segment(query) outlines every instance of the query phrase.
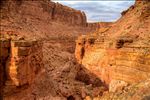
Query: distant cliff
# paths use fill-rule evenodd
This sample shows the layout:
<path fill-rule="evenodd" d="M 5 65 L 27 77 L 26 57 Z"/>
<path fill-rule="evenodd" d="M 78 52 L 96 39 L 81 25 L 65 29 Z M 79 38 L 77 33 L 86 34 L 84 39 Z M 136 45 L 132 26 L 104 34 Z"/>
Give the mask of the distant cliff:
<path fill-rule="evenodd" d="M 18 14 L 19 14 L 25 17 L 27 16 L 33 18 L 35 18 L 47 21 L 56 21 L 63 22 L 67 24 L 73 25 L 86 26 L 86 18 L 85 13 L 63 5 L 49 1 L 49 2 L 45 0 L 36 1 L 32 1 L 22 0 L 4 0 L 6 1 L 1 1 L 1 8 L 4 9 L 5 9 L 3 13 L 6 13 L 12 16 L 13 17 L 18 16 Z M 3 14 L 2 17 L 4 17 Z"/>
<path fill-rule="evenodd" d="M 75 36 L 79 34 L 84 34 L 95 30 L 95 28 L 91 28 L 87 27 L 87 22 L 85 13 L 79 10 L 76 10 L 72 8 L 65 6 L 61 4 L 52 2 L 48 0 L 40 0 L 36 1 L 36 0 L 31 1 L 25 0 L 5 0 L 1 1 L 1 5 L 0 9 L 1 9 L 0 15 L 1 13 L 0 19 L 1 17 L 1 32 L 4 31 L 14 31 L 14 33 L 17 33 L 26 37 L 44 38 L 61 37 Z"/>
<path fill-rule="evenodd" d="M 103 32 L 110 28 L 113 24 L 115 22 L 90 22 L 92 23 L 87 23 L 87 27 L 91 29 L 95 29 L 96 30 L 95 33 L 98 31 L 99 32 Z"/>

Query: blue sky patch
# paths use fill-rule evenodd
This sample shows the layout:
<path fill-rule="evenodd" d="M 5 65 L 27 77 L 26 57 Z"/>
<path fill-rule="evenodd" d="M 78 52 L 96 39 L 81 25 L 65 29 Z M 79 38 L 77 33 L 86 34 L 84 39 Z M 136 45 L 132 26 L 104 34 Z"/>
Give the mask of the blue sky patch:
<path fill-rule="evenodd" d="M 95 0 L 91 1 L 87 0 L 77 1 L 72 0 L 74 1 L 69 0 L 67 1 L 56 0 L 53 2 L 58 2 L 64 5 L 74 8 L 78 10 L 84 11 L 86 14 L 88 23 L 89 22 L 101 22 L 99 21 L 106 22 L 115 21 L 119 19 L 121 16 L 121 12 L 127 9 L 132 5 L 136 2 L 133 0 L 129 0 L 119 1 L 115 0 L 117 1 L 112 1 L 104 0 L 106 1 L 100 0 L 102 1 Z"/>

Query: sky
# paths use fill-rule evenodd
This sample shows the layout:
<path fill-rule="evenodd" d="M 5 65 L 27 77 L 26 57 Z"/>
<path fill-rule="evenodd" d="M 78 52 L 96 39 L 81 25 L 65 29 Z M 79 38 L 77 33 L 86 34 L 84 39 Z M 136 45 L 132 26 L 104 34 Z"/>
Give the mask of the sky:
<path fill-rule="evenodd" d="M 118 20 L 121 16 L 121 12 L 127 9 L 132 5 L 133 5 L 135 1 L 133 0 L 105 0 L 81 0 L 83 1 L 78 0 L 74 1 L 76 0 L 53 0 L 54 2 L 58 2 L 62 4 L 78 10 L 84 11 L 87 17 L 87 21 L 90 22 L 110 22 Z"/>

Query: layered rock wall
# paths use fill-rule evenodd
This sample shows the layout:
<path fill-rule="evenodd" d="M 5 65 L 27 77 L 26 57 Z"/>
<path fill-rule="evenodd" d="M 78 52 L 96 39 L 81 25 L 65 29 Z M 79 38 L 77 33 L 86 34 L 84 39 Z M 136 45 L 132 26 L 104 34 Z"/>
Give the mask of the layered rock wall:
<path fill-rule="evenodd" d="M 1 9 L 4 9 L 0 11 L 5 11 L 0 13 L 2 13 L 2 17 L 5 17 L 8 13 L 9 15 L 10 16 L 15 17 L 17 14 L 17 17 L 15 18 L 21 17 L 25 18 L 24 21 L 27 21 L 31 19 L 39 19 L 43 21 L 53 21 L 68 24 L 73 26 L 75 25 L 84 26 L 85 28 L 87 21 L 86 23 L 86 18 L 85 13 L 63 5 L 49 1 L 44 0 L 40 1 L 33 1 L 19 0 L 21 1 L 15 0 L 6 0 L 1 2 Z"/>
<path fill-rule="evenodd" d="M 50 3 L 53 4 L 52 13 L 51 11 L 52 15 L 51 13 L 52 17 L 52 20 L 55 20 L 61 22 L 65 22 L 71 25 L 77 25 L 86 26 L 86 22 L 87 24 L 86 19 L 85 13 L 78 10 L 73 9 L 66 6 L 62 5 L 58 3 Z"/>
<path fill-rule="evenodd" d="M 1 64 L 0 68 L 1 70 L 0 78 L 1 86 L 1 90 L 3 87 L 3 93 L 8 93 L 12 91 L 11 89 L 13 89 L 13 90 L 15 89 L 11 87 L 20 87 L 26 85 L 30 85 L 34 80 L 38 74 L 42 69 L 44 65 L 43 64 L 42 60 L 43 56 L 42 51 L 42 43 L 39 42 L 34 40 L 21 40 L 3 39 L 1 38 L 0 44 L 1 42 L 1 48 L 0 46 L 1 52 L 0 56 Z"/>
<path fill-rule="evenodd" d="M 108 30 L 103 33 L 99 32 L 99 34 L 94 37 L 90 36 L 91 35 L 83 36 L 79 37 L 77 41 L 76 42 L 76 50 L 75 55 L 79 63 L 83 64 L 85 67 L 93 73 L 97 75 L 102 81 L 110 86 L 114 86 L 112 87 L 116 88 L 118 87 L 114 87 L 115 84 L 122 87 L 121 85 L 131 84 L 146 80 L 150 77 L 150 39 L 149 35 L 150 17 L 149 8 L 150 2 L 148 1 L 137 1 L 134 6 L 130 7 L 124 15 Z M 112 88 L 110 88 L 110 91 L 113 91 Z M 95 41 L 93 42 L 88 42 L 90 41 Z M 134 12 L 134 17 L 133 15 Z"/>
<path fill-rule="evenodd" d="M 84 36 L 81 41 L 81 38 L 78 39 L 76 46 L 76 50 L 75 54 L 77 59 L 79 63 L 81 63 L 89 70 L 97 75 L 107 84 L 108 84 L 112 81 L 110 80 L 120 80 L 124 81 L 128 83 L 134 83 L 147 79 L 150 75 L 150 46 L 148 45 L 124 45 L 123 49 L 122 47 L 118 49 L 118 46 L 110 47 L 109 48 L 106 46 L 110 45 L 110 44 L 102 42 L 96 43 L 96 41 L 94 42 L 88 42 L 90 41 L 94 41 L 94 39 L 88 39 Z M 118 45 L 118 42 L 115 44 L 113 45 Z"/>
<path fill-rule="evenodd" d="M 95 99 L 106 100 L 125 100 L 123 99 L 128 100 L 149 100 L 150 88 L 150 79 L 147 79 L 147 80 L 137 83 L 134 84 L 130 86 L 127 86 L 123 89 L 126 91 L 120 91 L 108 93 L 106 93 L 101 97 L 99 99 L 99 97 Z"/>
<path fill-rule="evenodd" d="M 38 44 L 37 41 L 27 41 L 21 40 L 23 41 L 11 41 L 11 54 L 9 58 L 8 59 L 6 67 L 7 75 L 7 79 L 12 81 L 16 86 L 20 86 L 25 84 L 29 84 L 33 82 L 33 80 L 38 73 L 42 67 L 43 66 L 42 59 L 42 48 L 41 44 Z"/>
<path fill-rule="evenodd" d="M 113 22 L 97 22 L 93 23 L 87 23 L 87 27 L 92 28 L 94 28 L 98 30 L 99 29 L 104 28 L 108 28 L 112 26 L 113 24 Z"/>

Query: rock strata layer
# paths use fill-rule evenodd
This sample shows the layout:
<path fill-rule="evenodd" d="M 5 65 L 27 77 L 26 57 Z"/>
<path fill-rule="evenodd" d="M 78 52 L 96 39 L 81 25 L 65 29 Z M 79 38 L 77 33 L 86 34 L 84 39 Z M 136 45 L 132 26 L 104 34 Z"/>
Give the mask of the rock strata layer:
<path fill-rule="evenodd" d="M 0 50 L 1 48 L 0 57 L 0 61 L 1 61 L 0 65 L 1 73 L 0 75 L 1 89 L 3 88 L 3 92 L 5 95 L 5 93 L 7 94 L 15 90 L 15 87 L 21 87 L 25 85 L 29 85 L 33 82 L 35 78 L 39 73 L 43 67 L 44 66 L 42 60 L 43 56 L 42 51 L 42 43 L 39 42 L 35 40 L 14 40 L 5 38 L 1 38 L 0 41 Z"/>
<path fill-rule="evenodd" d="M 24 21 L 27 21 L 31 18 L 39 19 L 45 21 L 56 21 L 67 24 L 73 25 L 86 26 L 87 22 L 85 13 L 63 5 L 49 1 L 49 2 L 44 0 L 38 1 L 33 1 L 19 0 L 21 1 L 15 0 L 4 0 L 2 1 L 1 2 L 1 9 L 3 9 L 2 16 L 3 18 L 9 14 L 9 16 L 13 16 L 13 17 L 17 16 L 16 19 L 18 16 L 16 15 L 20 15 L 19 17 L 23 17 L 28 19 L 24 19 Z M 11 12 L 10 10 L 11 8 Z M 14 14 L 15 13 L 17 14 Z"/>
<path fill-rule="evenodd" d="M 95 31 L 96 28 L 88 25 L 88 24 L 85 13 L 79 10 L 76 10 L 72 8 L 65 6 L 61 4 L 52 2 L 53 1 L 41 0 L 37 0 L 39 1 L 34 0 L 30 1 L 26 0 L 2 0 L 0 4 L 1 13 L 0 11 L 1 17 L 0 15 L 1 21 L 1 31 L 13 31 L 18 34 L 27 38 L 36 38 L 41 39 L 45 38 L 49 39 L 50 38 L 54 39 L 55 38 L 59 38 L 74 37 L 80 34 L 83 34 L 88 33 L 92 31 Z"/>
<path fill-rule="evenodd" d="M 150 39 L 149 34 L 150 30 L 150 17 L 149 8 L 150 2 L 148 1 L 136 1 L 135 5 L 129 8 L 123 16 L 106 31 L 101 33 L 100 31 L 97 36 L 96 34 L 89 35 L 84 35 L 79 37 L 76 42 L 76 46 L 75 55 L 79 63 L 80 63 L 93 73 L 97 75 L 104 83 L 110 86 L 110 91 L 116 91 L 112 89 L 112 85 L 117 91 L 117 88 L 125 86 L 128 84 L 138 83 L 147 79 L 150 77 Z M 143 13 L 140 16 L 139 13 Z M 132 15 L 134 12 L 134 16 Z"/>

